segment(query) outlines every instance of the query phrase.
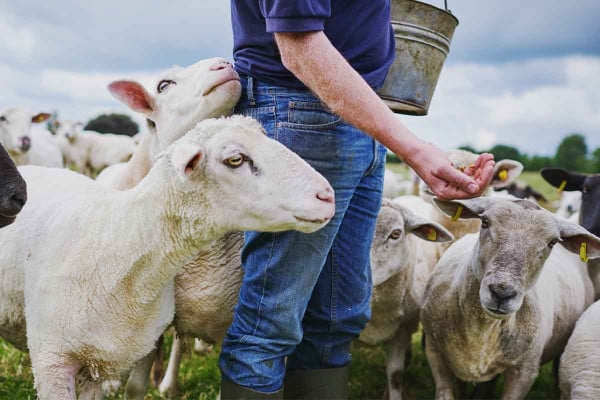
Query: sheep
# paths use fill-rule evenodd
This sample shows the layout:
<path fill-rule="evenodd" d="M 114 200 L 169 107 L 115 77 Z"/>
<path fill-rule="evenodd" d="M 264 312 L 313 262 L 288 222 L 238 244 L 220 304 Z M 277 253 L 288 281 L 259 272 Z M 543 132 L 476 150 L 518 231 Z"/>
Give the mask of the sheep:
<path fill-rule="evenodd" d="M 423 248 L 419 245 L 425 242 L 416 238 L 432 242 L 452 241 L 452 235 L 440 225 L 432 222 L 410 211 L 413 201 L 420 201 L 429 206 L 416 196 L 407 196 L 391 200 L 384 199 L 382 207 L 378 215 L 376 229 L 371 250 L 371 264 L 373 280 L 373 290 L 371 302 L 372 316 L 358 340 L 369 345 L 387 343 L 389 347 L 386 371 L 387 379 L 387 391 L 391 400 L 401 399 L 403 375 L 405 364 L 405 356 L 411 345 L 411 336 L 418 329 L 419 317 L 425 286 L 431 272 L 429 266 L 423 259 Z"/>
<path fill-rule="evenodd" d="M 227 60 L 220 58 L 210 58 L 198 62 L 186 68 L 174 67 L 158 77 L 155 96 L 150 95 L 141 84 L 133 81 L 114 81 L 108 87 L 111 94 L 134 111 L 142 114 L 147 118 L 148 132 L 143 134 L 132 159 L 125 164 L 117 164 L 102 171 L 96 179 L 109 187 L 119 189 L 127 189 L 136 185 L 142 177 L 146 175 L 156 154 L 180 137 L 197 123 L 208 118 L 230 115 L 241 94 L 241 86 L 238 75 Z"/>
<path fill-rule="evenodd" d="M 245 116 L 203 122 L 168 148 L 158 159 L 148 175 L 133 189 L 125 191 L 111 190 L 80 174 L 64 169 L 21 167 L 20 171 L 29 185 L 29 200 L 18 220 L 0 233 L 0 276 L 0 334 L 13 344 L 22 345 L 26 327 L 26 345 L 30 353 L 36 389 L 40 399 L 76 399 L 76 386 L 82 399 L 100 396 L 100 382 L 117 378 L 150 352 L 159 336 L 172 320 L 174 311 L 173 278 L 185 263 L 197 255 L 202 248 L 229 231 L 240 230 L 281 231 L 291 229 L 313 232 L 325 225 L 334 215 L 333 190 L 326 180 L 306 163 L 278 142 L 268 139 L 258 122 Z"/>
<path fill-rule="evenodd" d="M 385 170 L 384 179 L 383 194 L 381 195 L 385 198 L 392 198 L 403 195 L 409 195 L 413 194 L 414 188 L 415 185 L 413 181 L 404 179 L 403 177 L 395 173 L 388 169 Z"/>
<path fill-rule="evenodd" d="M 62 154 L 54 138 L 46 129 L 32 129 L 32 123 L 38 124 L 49 119 L 51 114 L 45 113 L 39 113 L 34 115 L 24 110 L 15 108 L 11 108 L 0 113 L 0 143 L 4 145 L 6 149 L 12 157 L 17 165 L 34 165 L 63 168 L 63 161 Z"/>
<path fill-rule="evenodd" d="M 577 191 L 571 192 L 563 191 L 559 194 L 561 195 L 560 202 L 555 214 L 564 218 L 568 219 L 572 216 L 580 211 L 581 206 L 582 196 L 581 192 Z"/>
<path fill-rule="evenodd" d="M 583 227 L 595 235 L 600 236 L 600 174 L 588 175 L 572 172 L 557 168 L 544 168 L 541 172 L 542 177 L 550 184 L 562 190 L 569 192 L 580 192 L 582 197 L 578 221 Z M 600 260 L 590 260 L 588 263 L 589 272 L 595 289 L 595 300 L 600 299 Z M 571 218 L 576 218 L 575 213 Z"/>
<path fill-rule="evenodd" d="M 70 167 L 79 172 L 91 177 L 108 166 L 118 163 L 128 161 L 132 156 L 135 149 L 136 145 L 133 139 L 125 135 L 111 134 L 107 133 L 103 134 L 96 132 L 84 130 L 82 122 L 68 121 L 61 121 L 56 132 L 57 142 L 63 155 L 66 164 Z"/>
<path fill-rule="evenodd" d="M 0 143 L 0 228 L 7 226 L 14 222 L 17 215 L 25 204 L 27 200 L 26 184 L 17 169 L 13 161 Z"/>
<path fill-rule="evenodd" d="M 524 399 L 537 376 L 540 365 L 559 356 L 580 315 L 592 301 L 593 289 L 584 263 L 571 253 L 579 254 L 584 242 L 587 247 L 587 257 L 600 258 L 600 239 L 576 224 L 557 217 L 527 200 L 479 198 L 471 200 L 449 201 L 436 200 L 436 204 L 446 215 L 456 215 L 459 209 L 463 218 L 476 218 L 482 222 L 480 234 L 470 234 L 455 242 L 443 255 L 427 283 L 421 314 L 421 319 L 426 337 L 426 353 L 436 385 L 436 399 L 454 399 L 456 379 L 473 382 L 489 381 L 501 373 L 506 375 L 502 399 Z"/>
<path fill-rule="evenodd" d="M 600 301 L 596 301 L 580 317 L 561 357 L 559 370 L 560 378 L 560 388 L 563 399 L 590 400 L 600 399 Z"/>
<path fill-rule="evenodd" d="M 500 196 L 507 197 L 512 197 L 522 199 L 527 199 L 542 204 L 548 203 L 548 200 L 541 193 L 537 191 L 528 184 L 520 180 L 516 180 L 508 185 L 500 188 L 494 188 L 495 193 Z"/>

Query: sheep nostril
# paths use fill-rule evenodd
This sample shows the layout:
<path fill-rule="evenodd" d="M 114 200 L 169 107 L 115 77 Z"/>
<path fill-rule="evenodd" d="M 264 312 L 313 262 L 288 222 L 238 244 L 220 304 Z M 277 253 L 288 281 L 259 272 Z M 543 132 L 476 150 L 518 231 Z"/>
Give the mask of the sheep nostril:
<path fill-rule="evenodd" d="M 501 303 L 509 300 L 513 298 L 517 295 L 516 291 L 513 288 L 503 284 L 490 284 L 488 287 L 493 298 L 497 301 Z"/>
<path fill-rule="evenodd" d="M 11 198 L 11 202 L 20 210 L 25 204 L 26 203 L 26 199 L 25 195 L 19 194 L 14 194 Z"/>
<path fill-rule="evenodd" d="M 230 67 L 231 64 L 223 62 L 212 66 L 211 66 L 210 70 L 212 71 L 216 71 L 225 69 L 229 67 Z"/>
<path fill-rule="evenodd" d="M 317 193 L 316 197 L 320 200 L 329 203 L 333 203 L 334 201 L 334 195 L 333 191 L 329 188 L 326 189 L 318 193 Z"/>

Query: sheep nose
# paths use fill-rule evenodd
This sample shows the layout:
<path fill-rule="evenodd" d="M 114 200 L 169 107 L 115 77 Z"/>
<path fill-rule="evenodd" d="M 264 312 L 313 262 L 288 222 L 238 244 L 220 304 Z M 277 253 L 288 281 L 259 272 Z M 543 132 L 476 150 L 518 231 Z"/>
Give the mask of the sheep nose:
<path fill-rule="evenodd" d="M 22 136 L 20 139 L 21 143 L 20 145 L 20 149 L 23 151 L 28 151 L 31 145 L 31 139 L 27 136 Z"/>
<path fill-rule="evenodd" d="M 513 288 L 505 284 L 499 283 L 501 284 L 491 284 L 488 286 L 491 294 L 494 299 L 499 303 L 507 301 L 515 297 L 517 293 Z"/>
<path fill-rule="evenodd" d="M 210 67 L 210 70 L 213 71 L 224 70 L 222 69 L 231 68 L 232 66 L 232 64 L 226 61 L 224 61 Z"/>
<path fill-rule="evenodd" d="M 333 203 L 335 198 L 333 190 L 329 187 L 325 188 L 327 189 L 320 191 L 322 192 L 317 193 L 316 197 L 320 200 L 325 202 L 328 203 Z"/>

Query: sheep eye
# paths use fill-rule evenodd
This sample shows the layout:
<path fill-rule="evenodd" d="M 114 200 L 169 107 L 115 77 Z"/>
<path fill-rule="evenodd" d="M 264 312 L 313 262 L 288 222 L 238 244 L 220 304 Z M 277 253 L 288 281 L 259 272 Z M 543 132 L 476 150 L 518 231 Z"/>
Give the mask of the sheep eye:
<path fill-rule="evenodd" d="M 558 239 L 554 239 L 548 243 L 548 247 L 551 249 L 557 244 L 559 240 Z"/>
<path fill-rule="evenodd" d="M 401 237 L 402 233 L 403 232 L 399 229 L 394 229 L 389 236 L 390 239 L 395 240 L 399 239 Z"/>
<path fill-rule="evenodd" d="M 172 84 L 176 84 L 176 82 L 172 80 L 162 80 L 158 83 L 157 88 L 157 92 L 160 93 L 161 93 L 168 88 L 167 87 L 171 85 Z"/>
<path fill-rule="evenodd" d="M 224 160 L 225 165 L 232 168 L 237 168 L 241 166 L 244 162 L 245 161 L 245 157 L 241 154 L 236 154 L 238 155 L 231 156 Z"/>
<path fill-rule="evenodd" d="M 7 120 L 5 116 L 3 115 L 1 116 L 0 117 L 0 122 L 7 122 Z"/>
<path fill-rule="evenodd" d="M 481 227 L 485 229 L 489 228 L 489 222 L 488 218 L 484 217 L 482 217 L 481 220 Z"/>

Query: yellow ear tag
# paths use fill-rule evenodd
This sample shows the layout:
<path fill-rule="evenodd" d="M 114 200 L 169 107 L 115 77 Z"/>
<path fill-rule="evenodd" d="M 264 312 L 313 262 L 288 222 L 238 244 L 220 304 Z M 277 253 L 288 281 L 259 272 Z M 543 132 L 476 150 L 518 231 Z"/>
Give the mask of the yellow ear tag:
<path fill-rule="evenodd" d="M 433 228 L 429 227 L 427 233 L 427 239 L 430 241 L 436 241 L 437 239 L 437 231 Z"/>
<path fill-rule="evenodd" d="M 502 169 L 498 174 L 499 179 L 502 181 L 506 181 L 508 178 L 508 171 L 506 169 Z"/>
<path fill-rule="evenodd" d="M 452 221 L 457 221 L 460 217 L 462 213 L 463 209 L 463 206 L 461 205 L 459 205 L 455 213 L 451 218 Z"/>
<path fill-rule="evenodd" d="M 558 193 L 562 193 L 562 192 L 566 186 L 567 182 L 566 180 L 563 180 L 558 188 Z"/>
<path fill-rule="evenodd" d="M 590 260 L 589 259 L 587 255 L 587 244 L 586 242 L 582 242 L 581 244 L 580 251 L 580 259 L 585 263 L 586 263 Z"/>

